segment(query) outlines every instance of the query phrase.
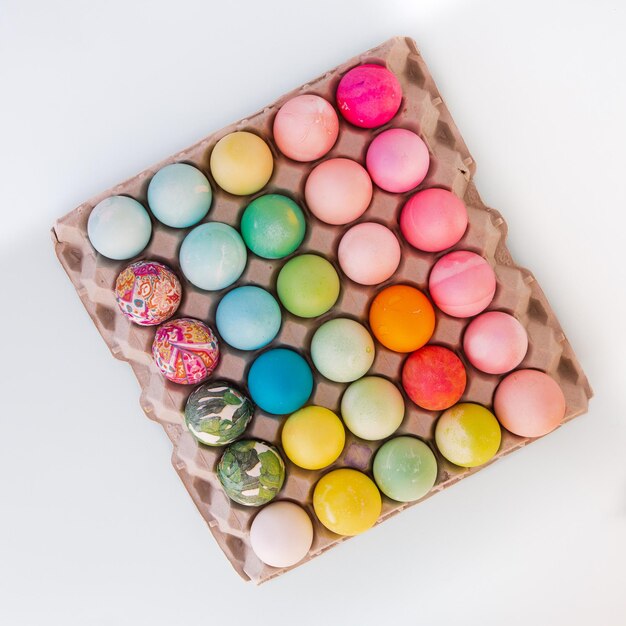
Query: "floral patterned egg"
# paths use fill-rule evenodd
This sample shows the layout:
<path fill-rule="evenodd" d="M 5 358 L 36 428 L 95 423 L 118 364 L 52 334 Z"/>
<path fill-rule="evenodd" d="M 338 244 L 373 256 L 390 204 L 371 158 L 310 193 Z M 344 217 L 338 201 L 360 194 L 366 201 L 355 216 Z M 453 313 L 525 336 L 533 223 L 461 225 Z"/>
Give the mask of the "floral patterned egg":
<path fill-rule="evenodd" d="M 177 310 L 181 301 L 182 290 L 180 282 L 172 270 L 160 263 L 152 261 L 138 261 L 125 268 L 119 275 L 116 281 L 115 290 L 116 301 L 122 313 L 134 323 L 144 326 L 157 325 L 169 319 Z"/>
<path fill-rule="evenodd" d="M 152 348 L 153 358 L 158 368 L 168 380 L 180 384 L 197 384 L 202 382 L 210 375 L 217 365 L 219 354 L 218 340 L 212 330 L 202 322 L 189 318 L 178 318 L 165 323 L 157 329 Z"/>
<path fill-rule="evenodd" d="M 229 446 L 225 451 L 218 465 L 217 474 L 226 494 L 237 503 L 248 506 L 261 506 L 271 501 L 281 489 L 285 478 L 285 464 L 277 449 L 269 444 L 255 440 L 240 440 Z"/>

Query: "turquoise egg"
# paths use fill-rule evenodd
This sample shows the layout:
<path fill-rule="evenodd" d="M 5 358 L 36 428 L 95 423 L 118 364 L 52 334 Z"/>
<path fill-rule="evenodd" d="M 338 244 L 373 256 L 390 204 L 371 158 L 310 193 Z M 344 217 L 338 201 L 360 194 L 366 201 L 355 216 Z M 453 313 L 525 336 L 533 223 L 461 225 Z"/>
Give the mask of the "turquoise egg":
<path fill-rule="evenodd" d="M 306 360 L 300 354 L 288 349 L 278 348 L 262 353 L 253 363 L 248 374 L 248 388 L 253 402 L 264 411 L 271 414 L 280 415 L 292 413 L 302 407 L 310 397 L 313 387 L 313 378 L 311 370 Z"/>
<path fill-rule="evenodd" d="M 130 197 L 117 195 L 104 199 L 93 208 L 89 217 L 87 229 L 90 242 L 97 251 L 104 256 L 114 260 L 123 260 L 132 258 L 142 252 L 150 240 L 152 229 L 151 221 L 147 211 L 140 203 Z"/>
<path fill-rule="evenodd" d="M 190 165 L 183 163 L 176 163 L 165 166 L 156 173 L 149 184 L 147 194 L 148 204 L 153 214 L 159 221 L 168 226 L 178 228 L 184 228 L 197 224 L 206 216 L 210 208 L 212 200 L 212 191 L 209 181 L 201 171 Z"/>
<path fill-rule="evenodd" d="M 179 257 L 181 269 L 186 278 L 194 285 L 202 289 L 209 291 L 221 290 L 235 282 L 241 275 L 245 268 L 247 257 L 246 248 L 238 232 L 229 225 L 218 222 L 209 222 L 196 227 L 186 236 L 180 250 Z"/>
<path fill-rule="evenodd" d="M 268 291 L 256 286 L 243 286 L 234 289 L 225 295 L 219 303 L 216 313 L 216 323 L 218 331 L 226 343 L 240 350 L 256 350 L 268 344 L 276 337 L 281 325 L 281 315 L 280 308 L 275 298 Z"/>
<path fill-rule="evenodd" d="M 285 257 L 294 252 L 302 243 L 306 230 L 306 223 L 302 210 L 294 201 L 287 197 L 279 194 L 267 194 L 257 198 L 248 205 L 243 214 L 241 221 L 241 230 L 244 241 L 250 250 L 258 256 L 269 259 L 276 259 Z"/>

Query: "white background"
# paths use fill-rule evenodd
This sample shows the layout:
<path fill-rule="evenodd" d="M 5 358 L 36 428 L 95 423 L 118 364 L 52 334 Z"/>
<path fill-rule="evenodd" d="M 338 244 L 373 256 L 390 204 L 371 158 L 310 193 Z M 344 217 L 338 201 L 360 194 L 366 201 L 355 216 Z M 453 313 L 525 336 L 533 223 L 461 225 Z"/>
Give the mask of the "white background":
<path fill-rule="evenodd" d="M 626 9 L 622 1 L 393 0 L 250 2 L 0 0 L 0 389 L 0 621 L 3 625 L 198 624 L 359 624 L 614 626 L 626 624 L 626 433 L 624 393 L 626 385 L 626 262 L 624 252 L 626 155 Z M 509 246 L 517 261 L 535 271 L 596 391 L 589 413 L 533 445 L 502 460 L 474 477 L 259 589 L 240 580 L 218 548 L 170 464 L 170 444 L 159 426 L 145 418 L 138 404 L 139 388 L 128 366 L 112 358 L 54 256 L 48 230 L 55 219 L 92 196 L 351 57 L 397 34 L 414 36 L 478 165 L 477 185 L 486 202 L 502 211 L 510 227 Z"/>

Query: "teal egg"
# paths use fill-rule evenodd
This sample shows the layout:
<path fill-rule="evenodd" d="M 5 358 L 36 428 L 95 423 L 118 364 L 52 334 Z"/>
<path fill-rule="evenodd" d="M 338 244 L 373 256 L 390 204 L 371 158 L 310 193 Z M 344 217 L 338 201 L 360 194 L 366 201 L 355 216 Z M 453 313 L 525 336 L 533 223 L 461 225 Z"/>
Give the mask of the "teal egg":
<path fill-rule="evenodd" d="M 437 462 L 432 450 L 422 441 L 414 437 L 402 436 L 388 441 L 380 447 L 374 459 L 373 468 L 374 479 L 380 490 L 391 499 L 402 502 L 412 502 L 425 496 L 435 484 L 437 476 Z"/>
<path fill-rule="evenodd" d="M 287 197 L 279 194 L 267 194 L 257 198 L 248 205 L 243 214 L 241 221 L 241 230 L 244 241 L 250 250 L 258 256 L 269 259 L 276 259 L 286 257 L 295 251 L 302 243 L 306 230 L 306 224 L 304 215 L 301 209 L 294 201 Z"/>

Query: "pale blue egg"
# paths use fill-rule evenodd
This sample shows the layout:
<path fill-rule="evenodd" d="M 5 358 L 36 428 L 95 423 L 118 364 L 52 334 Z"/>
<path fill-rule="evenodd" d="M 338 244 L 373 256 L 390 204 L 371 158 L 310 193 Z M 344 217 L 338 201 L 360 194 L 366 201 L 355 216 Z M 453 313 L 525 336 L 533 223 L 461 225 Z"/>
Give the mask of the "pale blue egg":
<path fill-rule="evenodd" d="M 165 166 L 157 172 L 149 183 L 147 195 L 149 207 L 156 218 L 165 225 L 177 228 L 184 228 L 197 224 L 206 216 L 210 208 L 212 200 L 212 191 L 209 181 L 201 171 L 190 165 L 183 163 L 176 163 Z"/>
<path fill-rule="evenodd" d="M 245 268 L 247 257 L 246 247 L 239 233 L 229 225 L 218 222 L 209 222 L 196 227 L 186 236 L 182 244 L 179 255 L 180 265 L 183 273 L 190 282 L 201 289 L 212 291 L 221 290 L 235 282 L 241 275 Z"/>
<path fill-rule="evenodd" d="M 104 199 L 94 207 L 89 217 L 87 226 L 88 236 L 93 247 L 102 255 L 114 260 L 122 260 L 129 259 L 139 254 L 147 245 L 151 237 L 152 227 L 151 221 L 147 211 L 140 203 L 130 197 L 117 195 Z"/>
<path fill-rule="evenodd" d="M 224 341 L 233 347 L 242 350 L 256 350 L 268 344 L 276 337 L 281 325 L 281 315 L 280 308 L 275 298 L 268 291 L 256 286 L 243 286 L 234 289 L 224 296 L 217 307 L 216 316 L 217 329 Z"/>

